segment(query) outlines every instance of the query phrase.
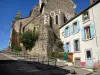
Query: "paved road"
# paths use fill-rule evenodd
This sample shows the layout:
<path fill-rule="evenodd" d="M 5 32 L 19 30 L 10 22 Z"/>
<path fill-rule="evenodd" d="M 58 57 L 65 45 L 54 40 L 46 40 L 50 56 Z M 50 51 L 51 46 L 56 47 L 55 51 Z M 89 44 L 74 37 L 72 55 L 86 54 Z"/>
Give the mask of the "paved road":
<path fill-rule="evenodd" d="M 0 54 L 0 75 L 65 75 L 69 73 L 69 70 L 62 69 L 57 67 L 44 64 L 43 64 L 36 62 L 25 61 L 17 60 L 13 60 L 8 57 L 7 57 L 2 54 Z"/>

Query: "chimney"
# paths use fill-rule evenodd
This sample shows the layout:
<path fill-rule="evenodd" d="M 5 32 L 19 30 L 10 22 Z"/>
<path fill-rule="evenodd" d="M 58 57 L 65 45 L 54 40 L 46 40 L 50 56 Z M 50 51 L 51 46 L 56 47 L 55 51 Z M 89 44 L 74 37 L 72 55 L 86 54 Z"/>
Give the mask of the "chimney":
<path fill-rule="evenodd" d="M 98 0 L 90 0 L 90 4 L 92 4 Z"/>

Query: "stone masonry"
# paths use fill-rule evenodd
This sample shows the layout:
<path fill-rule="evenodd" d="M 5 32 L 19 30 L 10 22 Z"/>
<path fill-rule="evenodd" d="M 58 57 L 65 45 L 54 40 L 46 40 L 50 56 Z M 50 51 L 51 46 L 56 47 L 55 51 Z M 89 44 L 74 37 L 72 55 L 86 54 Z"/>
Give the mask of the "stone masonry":
<path fill-rule="evenodd" d="M 28 53 L 32 54 L 47 55 L 48 52 L 52 51 L 59 50 L 56 45 L 55 42 L 55 40 L 59 39 L 59 27 L 62 25 L 75 15 L 74 10 L 74 5 L 72 1 L 70 0 L 40 0 L 38 4 L 31 10 L 29 16 L 25 18 L 21 18 L 13 23 L 12 26 L 10 42 L 9 46 L 11 46 L 12 43 L 16 44 L 20 44 L 19 39 L 16 38 L 18 38 L 20 33 L 24 33 L 22 32 L 29 30 L 27 29 L 33 30 L 34 26 L 39 33 L 39 38 L 36 43 L 34 47 L 33 47 L 31 51 L 28 51 Z M 15 34 L 12 33 L 17 33 Z"/>

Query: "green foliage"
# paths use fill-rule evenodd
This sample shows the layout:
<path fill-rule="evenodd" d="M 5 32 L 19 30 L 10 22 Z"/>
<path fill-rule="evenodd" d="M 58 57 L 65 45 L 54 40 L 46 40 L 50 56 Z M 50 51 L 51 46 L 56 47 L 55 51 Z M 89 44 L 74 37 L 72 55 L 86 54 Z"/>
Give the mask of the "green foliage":
<path fill-rule="evenodd" d="M 11 45 L 12 51 L 17 52 L 22 51 L 21 47 L 14 44 Z"/>
<path fill-rule="evenodd" d="M 56 44 L 58 48 L 62 48 L 63 47 L 63 43 L 59 40 L 56 40 Z"/>
<path fill-rule="evenodd" d="M 64 55 L 64 53 L 63 52 L 59 52 L 55 51 L 57 52 L 51 52 L 47 55 L 50 57 L 58 58 L 63 59 Z"/>
<path fill-rule="evenodd" d="M 26 49 L 30 49 L 34 46 L 36 41 L 38 38 L 38 33 L 34 31 L 36 30 L 33 31 L 29 30 L 20 35 L 20 42 L 24 44 L 22 45 L 24 45 Z"/>

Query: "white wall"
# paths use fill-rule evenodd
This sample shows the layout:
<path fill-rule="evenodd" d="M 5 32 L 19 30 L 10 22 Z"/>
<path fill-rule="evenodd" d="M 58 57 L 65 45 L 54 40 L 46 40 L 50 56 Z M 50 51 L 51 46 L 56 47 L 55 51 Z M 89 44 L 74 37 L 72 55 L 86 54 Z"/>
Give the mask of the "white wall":
<path fill-rule="evenodd" d="M 96 57 L 98 58 L 98 56 L 100 61 L 100 2 L 95 6 L 91 9 L 92 14 L 91 12 L 91 14 L 94 16 L 91 16 L 92 20 L 94 23 L 96 31 L 96 35 L 97 39 L 98 48 L 96 49 L 95 56 Z"/>

